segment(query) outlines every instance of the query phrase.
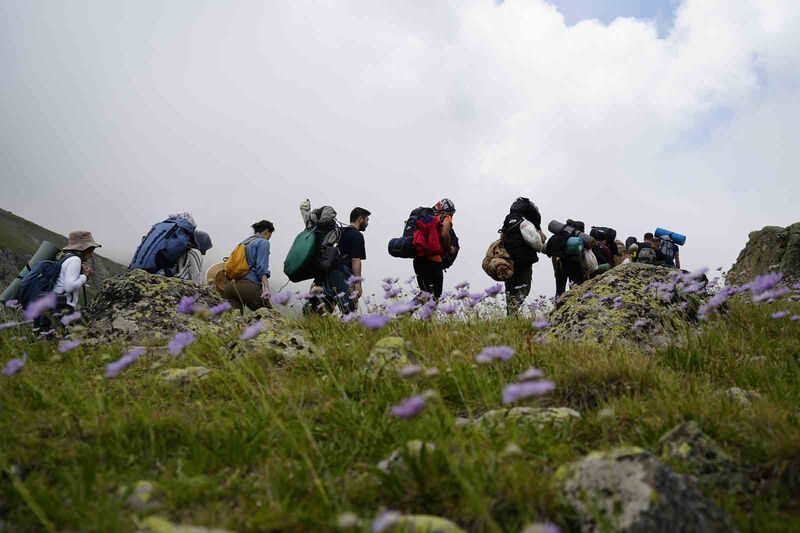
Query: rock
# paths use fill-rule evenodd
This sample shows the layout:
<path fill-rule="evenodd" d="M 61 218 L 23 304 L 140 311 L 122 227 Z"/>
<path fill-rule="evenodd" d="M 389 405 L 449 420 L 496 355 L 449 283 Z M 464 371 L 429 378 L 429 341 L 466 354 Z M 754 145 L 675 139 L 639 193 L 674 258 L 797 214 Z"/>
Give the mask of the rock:
<path fill-rule="evenodd" d="M 466 533 L 454 523 L 444 518 L 428 515 L 401 515 L 393 523 L 385 528 L 380 530 L 385 533 Z"/>
<path fill-rule="evenodd" d="M 500 409 L 488 411 L 476 419 L 456 418 L 456 427 L 463 427 L 468 425 L 491 426 L 498 426 L 510 422 L 516 425 L 530 424 L 539 427 L 555 424 L 567 423 L 581 418 L 580 413 L 570 408 L 564 407 L 516 407 L 509 409 Z"/>
<path fill-rule="evenodd" d="M 181 525 L 176 525 L 161 517 L 157 516 L 151 516 L 144 519 L 142 522 L 143 529 L 140 530 L 140 533 L 225 533 L 232 533 L 228 530 L 215 528 L 208 528 L 199 526 Z"/>
<path fill-rule="evenodd" d="M 696 422 L 690 421 L 678 425 L 663 436 L 659 443 L 659 448 L 662 459 L 675 461 L 686 467 L 701 482 L 708 483 L 728 489 L 737 489 L 745 486 L 746 478 L 742 469 L 731 457 L 727 455 L 717 443 L 702 431 Z"/>
<path fill-rule="evenodd" d="M 708 297 L 706 294 L 687 294 L 674 287 L 675 279 L 679 271 L 663 267 L 636 263 L 628 263 L 619 266 L 566 292 L 556 302 L 555 307 L 548 317 L 550 325 L 543 331 L 547 338 L 572 341 L 584 341 L 654 347 L 671 343 L 673 330 L 679 325 L 696 322 L 697 310 Z M 619 298 L 620 306 L 614 307 L 614 298 Z M 667 288 L 651 288 L 655 283 Z"/>
<path fill-rule="evenodd" d="M 318 349 L 304 338 L 302 334 L 290 328 L 286 320 L 277 311 L 262 309 L 243 317 L 240 313 L 231 311 L 212 317 L 207 310 L 223 301 L 217 294 L 208 288 L 183 280 L 152 275 L 140 270 L 134 270 L 124 275 L 107 280 L 88 310 L 89 329 L 84 341 L 90 344 L 107 344 L 120 341 L 129 345 L 152 345 L 156 343 L 166 344 L 176 333 L 189 330 L 200 336 L 207 335 L 232 339 L 226 347 L 233 356 L 240 355 L 261 349 L 274 350 L 289 358 L 299 355 L 316 355 Z M 238 335 L 244 328 L 258 320 L 263 324 L 262 334 L 251 340 L 243 341 L 238 339 Z M 194 314 L 182 314 L 177 311 L 182 298 L 197 296 L 196 306 L 200 312 Z"/>
<path fill-rule="evenodd" d="M 191 366 L 193 367 L 179 368 L 172 368 L 161 371 L 160 378 L 167 383 L 178 385 L 184 385 L 207 376 L 210 372 L 208 368 L 201 366 Z"/>
<path fill-rule="evenodd" d="M 388 371 L 394 373 L 406 366 L 413 364 L 418 364 L 410 349 L 408 344 L 403 338 L 394 336 L 381 338 L 373 347 L 370 352 L 366 365 L 367 370 L 369 370 L 373 378 L 377 378 L 381 373 Z"/>
<path fill-rule="evenodd" d="M 678 531 L 685 533 L 728 532 L 734 530 L 727 515 L 714 503 L 705 497 L 688 478 L 675 473 L 651 454 L 640 448 L 629 447 L 613 449 L 607 452 L 595 452 L 576 462 L 559 469 L 555 477 L 560 484 L 566 501 L 576 512 L 580 521 L 580 530 L 586 532 L 611 530 L 629 533 L 672 533 Z"/>
<path fill-rule="evenodd" d="M 160 501 L 161 495 L 161 490 L 153 483 L 149 481 L 138 481 L 127 500 L 127 505 L 132 509 L 139 512 L 151 512 L 162 507 L 163 503 Z"/>
<path fill-rule="evenodd" d="M 742 284 L 753 280 L 756 276 L 766 274 L 774 271 L 783 272 L 785 281 L 800 281 L 800 222 L 787 227 L 768 226 L 758 231 L 750 232 L 748 243 L 740 253 L 735 263 L 725 278 L 729 284 Z"/>
<path fill-rule="evenodd" d="M 436 448 L 435 444 L 418 440 L 411 440 L 406 443 L 405 450 L 401 448 L 396 449 L 385 459 L 378 463 L 377 467 L 384 472 L 389 473 L 398 471 L 406 466 L 406 457 L 418 463 L 426 462 L 430 460 L 432 454 Z"/>
<path fill-rule="evenodd" d="M 725 396 L 730 399 L 742 405 L 750 405 L 752 401 L 760 399 L 761 395 L 757 391 L 749 390 L 745 390 L 738 387 L 731 387 L 725 391 Z"/>

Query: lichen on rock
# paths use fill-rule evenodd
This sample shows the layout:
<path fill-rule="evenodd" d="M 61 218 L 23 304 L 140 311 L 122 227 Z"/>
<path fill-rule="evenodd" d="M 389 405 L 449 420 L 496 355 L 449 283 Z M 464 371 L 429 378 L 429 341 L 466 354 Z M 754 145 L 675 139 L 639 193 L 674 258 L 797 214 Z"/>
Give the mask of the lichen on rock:
<path fill-rule="evenodd" d="M 617 267 L 564 293 L 556 302 L 555 307 L 548 317 L 549 325 L 545 332 L 548 337 L 561 340 L 600 342 L 610 344 L 631 344 L 641 347 L 652 347 L 671 343 L 674 331 L 682 326 L 696 322 L 697 311 L 707 297 L 705 293 L 685 293 L 675 281 L 680 271 L 663 267 L 636 263 L 627 263 Z"/>
<path fill-rule="evenodd" d="M 717 505 L 705 497 L 688 478 L 675 473 L 651 454 L 641 448 L 623 447 L 604 452 L 594 452 L 578 461 L 560 468 L 556 475 L 566 502 L 579 515 L 581 531 L 589 532 L 610 530 L 631 533 L 671 533 L 678 531 L 689 533 L 724 532 L 734 531 L 729 518 Z"/>
<path fill-rule="evenodd" d="M 510 409 L 499 409 L 487 411 L 475 419 L 461 418 L 456 418 L 456 427 L 462 427 L 472 425 L 482 427 L 495 427 L 506 424 L 523 425 L 531 425 L 539 428 L 549 425 L 569 423 L 581 419 L 580 413 L 570 408 L 564 407 L 515 407 Z"/>
<path fill-rule="evenodd" d="M 735 263 L 726 276 L 726 280 L 731 284 L 741 284 L 751 281 L 757 276 L 767 274 L 775 271 L 783 273 L 785 281 L 800 281 L 800 221 L 787 227 L 768 226 L 749 234 L 749 239 L 746 245 L 741 251 Z"/>
<path fill-rule="evenodd" d="M 372 348 L 366 364 L 366 368 L 374 379 L 384 372 L 396 372 L 402 368 L 411 364 L 416 364 L 417 362 L 408 344 L 402 337 L 391 336 L 380 339 Z"/>
<path fill-rule="evenodd" d="M 377 468 L 386 473 L 395 473 L 408 466 L 405 459 L 409 459 L 417 463 L 424 463 L 430 460 L 432 455 L 436 449 L 435 444 L 419 440 L 412 440 L 407 442 L 403 448 L 399 448 L 395 450 L 385 459 L 378 463 Z"/>

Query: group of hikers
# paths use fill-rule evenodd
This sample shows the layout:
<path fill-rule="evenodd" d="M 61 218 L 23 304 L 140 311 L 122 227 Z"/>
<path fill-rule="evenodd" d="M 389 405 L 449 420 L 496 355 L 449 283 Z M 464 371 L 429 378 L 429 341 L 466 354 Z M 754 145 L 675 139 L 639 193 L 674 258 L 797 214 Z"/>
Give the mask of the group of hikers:
<path fill-rule="evenodd" d="M 543 252 L 552 261 L 556 284 L 556 297 L 565 292 L 568 284 L 577 285 L 623 263 L 635 261 L 680 269 L 679 245 L 685 244 L 685 236 L 661 228 L 645 234 L 642 241 L 629 236 L 623 244 L 612 227 L 592 227 L 587 235 L 584 222 L 570 219 L 563 223 L 553 220 L 548 226 L 551 236 L 547 237 L 541 227 L 542 218 L 537 206 L 527 198 L 521 197 L 513 201 L 498 233 L 500 238 L 490 244 L 483 261 L 482 267 L 490 277 L 505 284 L 507 310 L 510 315 L 520 311 L 532 285 L 532 268 Z M 215 286 L 232 307 L 240 311 L 271 307 L 270 240 L 275 230 L 273 222 L 264 219 L 252 224 L 252 234 L 238 243 L 223 263 L 203 271 L 203 257 L 212 247 L 210 235 L 199 229 L 191 213 L 177 213 L 152 226 L 135 252 L 129 268 Z M 338 308 L 342 314 L 354 313 L 362 296 L 363 266 L 367 253 L 363 234 L 369 225 L 370 211 L 361 207 L 352 208 L 348 225 L 338 222 L 334 207 L 328 206 L 312 209 L 310 201 L 306 200 L 299 206 L 304 229 L 295 238 L 284 263 L 284 272 L 291 282 L 312 281 L 304 313 L 330 313 Z M 456 209 L 453 200 L 444 197 L 432 206 L 414 209 L 405 222 L 402 236 L 389 240 L 388 251 L 391 256 L 411 259 L 419 290 L 418 299 L 439 299 L 443 294 L 444 273 L 456 260 L 461 246 L 452 224 Z M 68 311 L 78 307 L 78 293 L 93 273 L 88 261 L 99 245 L 88 231 L 70 232 L 68 243 L 57 257 L 36 265 L 22 281 L 18 299 L 24 307 L 41 294 L 55 293 L 57 310 Z"/>

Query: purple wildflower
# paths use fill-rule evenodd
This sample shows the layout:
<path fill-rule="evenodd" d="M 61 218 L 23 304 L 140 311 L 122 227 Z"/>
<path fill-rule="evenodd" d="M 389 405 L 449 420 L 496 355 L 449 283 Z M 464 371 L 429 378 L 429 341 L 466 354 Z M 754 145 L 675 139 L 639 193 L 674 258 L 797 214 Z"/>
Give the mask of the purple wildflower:
<path fill-rule="evenodd" d="M 346 284 L 350 287 L 351 287 L 364 281 L 365 278 L 361 276 L 351 275 L 346 280 Z"/>
<path fill-rule="evenodd" d="M 65 353 L 77 347 L 81 344 L 81 340 L 64 340 L 59 343 L 58 348 L 58 353 Z"/>
<path fill-rule="evenodd" d="M 406 314 L 412 312 L 415 308 L 415 304 L 408 302 L 396 302 L 387 307 L 387 311 L 392 314 L 396 316 Z"/>
<path fill-rule="evenodd" d="M 786 310 L 782 310 L 784 311 L 779 311 L 772 314 L 771 317 L 773 319 L 780 319 L 785 317 L 790 314 L 790 311 Z"/>
<path fill-rule="evenodd" d="M 587 292 L 580 297 L 581 300 L 587 300 L 595 296 L 595 293 L 591 291 Z"/>
<path fill-rule="evenodd" d="M 703 267 L 691 272 L 685 276 L 688 279 L 692 279 L 694 280 L 702 278 L 709 271 L 709 267 Z"/>
<path fill-rule="evenodd" d="M 550 381 L 527 381 L 522 383 L 510 384 L 505 387 L 502 394 L 502 403 L 507 404 L 514 403 L 520 400 L 534 396 L 538 396 L 547 393 L 555 388 L 555 384 Z"/>
<path fill-rule="evenodd" d="M 209 309 L 209 313 L 214 316 L 224 313 L 232 308 L 231 304 L 226 300 L 219 304 L 210 308 Z"/>
<path fill-rule="evenodd" d="M 344 323 L 348 323 L 350 322 L 357 317 L 356 313 L 351 312 L 349 313 L 341 316 L 340 320 Z"/>
<path fill-rule="evenodd" d="M 416 417 L 424 408 L 426 403 L 426 399 L 424 395 L 417 395 L 406 399 L 398 405 L 391 408 L 392 415 L 404 419 L 408 419 Z"/>
<path fill-rule="evenodd" d="M 23 351 L 23 357 L 11 359 L 2 370 L 2 374 L 8 377 L 10 377 L 18 373 L 25 365 L 27 361 L 27 353 Z"/>
<path fill-rule="evenodd" d="M 800 315 L 794 315 L 789 319 L 792 321 L 796 321 L 794 322 L 800 321 Z"/>
<path fill-rule="evenodd" d="M 750 283 L 748 285 L 753 294 L 759 294 L 775 287 L 780 281 L 782 277 L 782 273 L 774 273 L 758 276 Z"/>
<path fill-rule="evenodd" d="M 275 295 L 272 299 L 273 302 L 279 305 L 285 305 L 291 300 L 292 296 L 291 292 L 285 291 L 281 291 Z"/>
<path fill-rule="evenodd" d="M 145 348 L 139 347 L 135 347 L 130 350 L 118 360 L 107 365 L 105 374 L 106 378 L 112 378 L 117 376 L 122 371 L 133 363 L 145 353 Z"/>
<path fill-rule="evenodd" d="M 561 532 L 560 528 L 556 525 L 551 523 L 546 523 L 541 526 L 540 532 L 541 530 L 541 533 L 561 533 Z"/>
<path fill-rule="evenodd" d="M 446 315 L 450 315 L 454 314 L 457 310 L 457 308 L 455 304 L 450 303 L 439 306 L 439 310 L 440 312 Z"/>
<path fill-rule="evenodd" d="M 194 311 L 196 302 L 199 298 L 199 295 L 195 295 L 193 296 L 183 297 L 178 305 L 178 312 L 181 314 L 190 314 Z"/>
<path fill-rule="evenodd" d="M 533 380 L 538 378 L 543 377 L 544 374 L 542 370 L 538 369 L 539 368 L 530 367 L 523 373 L 519 375 L 519 380 L 522 382 Z"/>
<path fill-rule="evenodd" d="M 364 328 L 371 330 L 377 330 L 381 329 L 387 325 L 390 320 L 390 317 L 383 315 L 374 314 L 372 315 L 368 315 L 361 317 L 359 321 Z"/>
<path fill-rule="evenodd" d="M 399 281 L 399 277 L 387 277 L 382 279 L 382 283 L 383 283 L 390 286 L 395 284 Z"/>
<path fill-rule="evenodd" d="M 13 321 L 8 321 L 10 322 L 0 323 L 0 331 L 1 331 L 15 327 L 21 324 L 21 322 Z"/>
<path fill-rule="evenodd" d="M 43 295 L 33 302 L 28 305 L 24 312 L 25 320 L 33 320 L 37 318 L 47 311 L 56 307 L 56 295 L 51 292 Z"/>
<path fill-rule="evenodd" d="M 384 292 L 384 299 L 389 299 L 393 298 L 397 296 L 401 293 L 402 289 L 400 287 L 396 286 L 392 286 Z"/>
<path fill-rule="evenodd" d="M 78 311 L 73 312 L 73 313 L 63 316 L 60 321 L 65 326 L 70 324 L 81 319 L 82 314 Z"/>
<path fill-rule="evenodd" d="M 538 330 L 546 328 L 550 325 L 548 321 L 543 319 L 543 320 L 534 321 L 532 324 L 533 328 Z"/>
<path fill-rule="evenodd" d="M 459 290 L 463 290 L 468 289 L 470 285 L 469 282 L 465 281 L 463 281 L 455 285 L 455 289 Z"/>
<path fill-rule="evenodd" d="M 753 296 L 753 302 L 759 302 L 766 301 L 773 302 L 778 299 L 790 293 L 789 289 L 785 287 L 781 287 L 765 291 L 759 294 Z"/>
<path fill-rule="evenodd" d="M 456 295 L 455 297 L 457 300 L 461 300 L 468 299 L 470 295 L 469 291 L 464 290 L 460 290 Z"/>
<path fill-rule="evenodd" d="M 169 353 L 173 356 L 178 356 L 186 347 L 194 342 L 196 338 L 194 333 L 192 331 L 178 332 L 170 341 L 168 347 Z"/>
<path fill-rule="evenodd" d="M 14 299 L 13 299 L 11 300 L 10 300 L 5 303 L 5 307 L 13 309 L 20 309 L 20 304 L 18 300 Z"/>
<path fill-rule="evenodd" d="M 386 511 L 373 521 L 371 525 L 371 531 L 374 533 L 380 533 L 397 524 L 401 520 L 402 516 L 399 512 L 393 511 Z"/>
<path fill-rule="evenodd" d="M 486 347 L 477 355 L 475 360 L 480 363 L 487 363 L 495 360 L 508 361 L 514 354 L 514 349 L 508 346 L 492 346 L 490 347 Z"/>
<path fill-rule="evenodd" d="M 420 310 L 419 314 L 419 318 L 422 320 L 426 321 L 430 319 L 432 315 L 435 308 L 436 307 L 431 307 L 426 305 Z"/>
<path fill-rule="evenodd" d="M 422 371 L 422 367 L 418 365 L 408 365 L 398 370 L 401 377 L 406 378 L 412 377 L 416 375 Z"/>
<path fill-rule="evenodd" d="M 497 284 L 492 286 L 486 289 L 485 290 L 485 295 L 489 297 L 492 297 L 504 292 L 504 285 L 500 283 Z"/>
<path fill-rule="evenodd" d="M 241 340 L 249 340 L 254 338 L 258 336 L 262 332 L 263 326 L 260 320 L 245 328 L 239 338 Z"/>

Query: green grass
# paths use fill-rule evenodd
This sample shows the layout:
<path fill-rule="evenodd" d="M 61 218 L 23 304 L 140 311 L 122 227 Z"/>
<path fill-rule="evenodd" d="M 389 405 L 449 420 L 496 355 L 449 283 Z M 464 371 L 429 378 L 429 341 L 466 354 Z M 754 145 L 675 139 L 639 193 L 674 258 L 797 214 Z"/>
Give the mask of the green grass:
<path fill-rule="evenodd" d="M 472 531 L 518 531 L 531 521 L 551 521 L 569 530 L 575 523 L 552 480 L 557 469 L 591 451 L 624 444 L 640 446 L 657 453 L 660 436 L 683 420 L 694 420 L 738 461 L 751 467 L 756 488 L 748 494 L 729 494 L 709 486 L 703 490 L 731 513 L 740 531 L 797 531 L 800 519 L 800 323 L 770 319 L 771 307 L 733 304 L 725 318 L 712 320 L 700 334 L 690 334 L 683 345 L 650 353 L 591 344 L 535 343 L 536 335 L 526 320 L 509 320 L 430 324 L 403 319 L 376 333 L 323 317 L 296 322 L 325 352 L 325 358 L 286 360 L 269 351 L 233 361 L 223 350 L 226 339 L 202 338 L 177 359 L 150 352 L 113 381 L 102 377 L 104 365 L 122 354 L 123 347 L 79 348 L 58 358 L 53 345 L 14 338 L 19 332 L 0 332 L 2 363 L 26 350 L 31 359 L 19 375 L 0 379 L 0 519 L 12 530 L 134 531 L 145 516 L 126 507 L 126 500 L 137 480 L 150 480 L 158 485 L 163 506 L 159 513 L 175 522 L 240 530 L 321 531 L 334 529 L 338 515 L 349 510 L 369 520 L 384 508 L 443 516 Z M 486 431 L 454 427 L 455 416 L 471 416 L 499 407 L 502 387 L 531 365 L 541 368 L 558 384 L 553 394 L 521 405 L 569 406 L 581 412 L 581 421 L 547 430 L 511 425 Z M 364 368 L 370 349 L 378 339 L 393 332 L 412 342 L 422 366 L 439 368 L 439 376 L 406 380 L 390 374 L 373 381 Z M 375 465 L 412 438 L 436 443 L 436 450 L 397 473 L 385 474 Z M 157 378 L 161 368 L 203 365 L 213 369 L 208 378 L 181 388 L 165 386 Z M 418 418 L 406 421 L 390 417 L 389 407 L 428 388 L 438 393 Z M 508 344 L 518 351 L 509 362 L 477 368 L 472 358 L 486 344 Z M 734 386 L 757 390 L 762 398 L 744 407 L 724 397 L 724 390 Z M 521 455 L 503 453 L 512 441 L 522 449 Z M 758 365 L 747 361 L 757 356 L 765 358 Z"/>

